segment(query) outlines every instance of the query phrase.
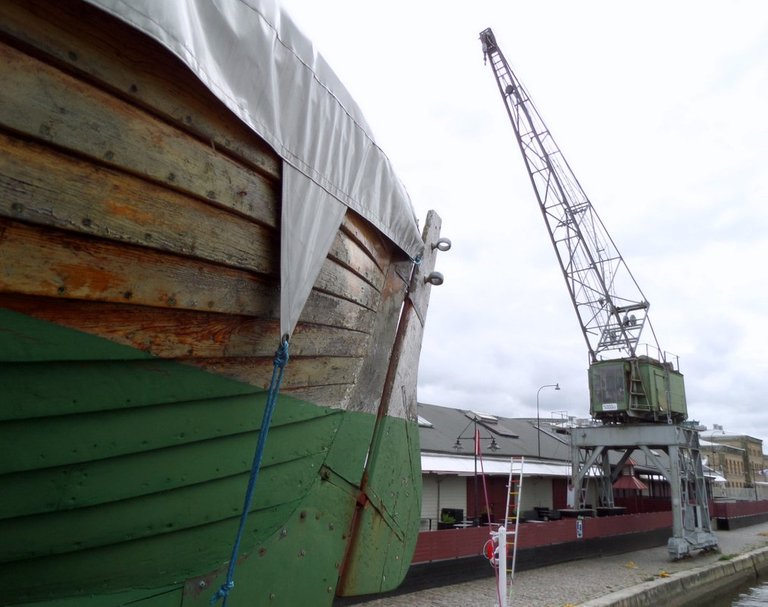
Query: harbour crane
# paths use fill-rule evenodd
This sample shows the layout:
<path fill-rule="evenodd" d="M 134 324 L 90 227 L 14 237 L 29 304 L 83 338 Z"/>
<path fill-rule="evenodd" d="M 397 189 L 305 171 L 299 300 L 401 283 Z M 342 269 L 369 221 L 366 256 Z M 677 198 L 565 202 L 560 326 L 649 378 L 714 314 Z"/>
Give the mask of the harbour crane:
<path fill-rule="evenodd" d="M 606 423 L 641 421 L 676 423 L 688 418 L 684 383 L 677 359 L 661 349 L 648 316 L 649 303 L 521 82 L 513 72 L 496 42 L 493 32 L 488 28 L 480 34 L 485 59 L 490 62 L 564 277 L 589 353 L 590 414 Z M 646 325 L 652 335 L 653 345 L 641 345 L 639 340 Z"/>
<path fill-rule="evenodd" d="M 668 552 L 673 559 L 683 558 L 693 549 L 710 550 L 718 545 L 710 524 L 707 495 L 697 431 L 687 423 L 687 408 L 683 378 L 676 359 L 661 349 L 648 317 L 649 304 L 527 92 L 509 66 L 489 27 L 480 34 L 484 57 L 491 65 L 510 120 L 589 351 L 590 415 L 603 424 L 576 428 L 571 432 L 573 493 L 568 506 L 587 512 L 589 471 L 603 469 L 598 478 L 598 503 L 605 511 L 614 511 L 613 485 L 632 454 L 638 449 L 669 482 L 673 515 L 673 534 L 668 543 Z M 646 325 L 655 343 L 641 351 L 640 337 Z M 623 453 L 615 466 L 610 463 L 609 451 Z M 666 460 L 659 456 L 659 450 L 667 454 Z"/>

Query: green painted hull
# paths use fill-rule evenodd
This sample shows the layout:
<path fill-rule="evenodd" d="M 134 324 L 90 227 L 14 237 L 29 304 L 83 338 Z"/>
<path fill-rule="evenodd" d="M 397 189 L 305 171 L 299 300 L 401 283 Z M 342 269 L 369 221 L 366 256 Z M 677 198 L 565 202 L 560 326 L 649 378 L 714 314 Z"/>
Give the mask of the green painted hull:
<path fill-rule="evenodd" d="M 0 393 L 4 394 L 0 427 L 0 538 L 0 584 L 5 604 L 86 605 L 205 605 L 223 581 L 238 522 L 266 395 L 256 387 L 179 363 L 157 359 L 141 351 L 0 308 Z M 270 604 L 291 605 L 330 604 L 346 562 L 355 525 L 367 525 L 383 539 L 355 556 L 354 576 L 368 580 L 370 591 L 394 588 L 406 572 L 417 536 L 420 482 L 417 424 L 386 416 L 377 433 L 375 415 L 318 406 L 281 394 L 269 432 L 264 461 L 242 545 L 230 605 Z M 373 440 L 388 454 L 377 467 L 367 494 L 374 508 L 360 508 L 359 499 L 367 455 Z M 397 504 L 387 504 L 388 487 L 393 484 L 401 488 Z"/>

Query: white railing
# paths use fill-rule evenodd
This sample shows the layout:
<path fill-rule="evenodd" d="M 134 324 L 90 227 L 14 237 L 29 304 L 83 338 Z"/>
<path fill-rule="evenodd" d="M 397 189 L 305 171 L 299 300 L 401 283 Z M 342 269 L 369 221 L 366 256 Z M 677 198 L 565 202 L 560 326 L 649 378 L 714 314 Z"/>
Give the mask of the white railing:
<path fill-rule="evenodd" d="M 749 501 L 768 500 L 768 486 L 760 485 L 749 488 L 736 488 L 726 487 L 716 484 L 712 486 L 712 496 L 716 499 L 729 499 L 743 501 Z"/>

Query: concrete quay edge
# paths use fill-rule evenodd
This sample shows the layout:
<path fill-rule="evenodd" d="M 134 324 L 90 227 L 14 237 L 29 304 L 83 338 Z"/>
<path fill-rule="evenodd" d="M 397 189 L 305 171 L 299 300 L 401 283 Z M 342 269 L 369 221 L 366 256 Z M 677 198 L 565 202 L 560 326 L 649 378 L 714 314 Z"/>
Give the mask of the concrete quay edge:
<path fill-rule="evenodd" d="M 617 591 L 579 604 L 580 607 L 648 607 L 662 604 L 671 607 L 677 607 L 688 604 L 717 590 L 729 586 L 736 586 L 751 579 L 756 579 L 768 569 L 768 546 L 732 558 L 726 561 L 719 561 L 699 568 L 677 573 L 670 577 L 657 579 Z"/>

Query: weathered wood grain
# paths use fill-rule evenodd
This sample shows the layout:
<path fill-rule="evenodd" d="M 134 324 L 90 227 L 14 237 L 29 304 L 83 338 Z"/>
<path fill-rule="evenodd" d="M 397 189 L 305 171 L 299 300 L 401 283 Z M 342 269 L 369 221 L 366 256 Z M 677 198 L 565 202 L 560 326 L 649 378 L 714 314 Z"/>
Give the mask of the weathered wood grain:
<path fill-rule="evenodd" d="M 281 394 L 288 394 L 295 398 L 321 406 L 341 409 L 345 409 L 349 400 L 348 396 L 351 388 L 349 384 L 333 384 L 325 386 L 316 386 L 296 388 L 285 388 L 281 389 Z"/>
<path fill-rule="evenodd" d="M 117 171 L 60 153 L 47 147 L 0 134 L 0 214 L 37 224 L 97 236 L 102 238 L 194 257 L 263 274 L 277 275 L 277 249 L 278 236 L 274 230 L 196 199 Z M 344 245 L 339 243 L 338 248 L 344 251 Z"/>
<path fill-rule="evenodd" d="M 385 276 L 380 267 L 358 241 L 352 238 L 346 230 L 339 230 L 329 251 L 328 256 L 341 265 L 357 275 L 377 290 L 381 290 L 384 282 Z M 388 255 L 383 258 L 381 263 L 385 265 L 385 259 L 389 259 Z"/>
<path fill-rule="evenodd" d="M 180 128 L 194 132 L 215 143 L 216 148 L 225 149 L 258 166 L 270 165 L 264 170 L 274 177 L 279 177 L 279 160 L 258 137 L 231 115 L 185 67 L 168 53 L 161 52 L 153 41 L 145 40 L 137 45 L 135 32 L 96 10 L 69 0 L 53 5 L 35 0 L 22 6 L 11 4 L 0 5 L 0 31 L 12 36 L 48 59 L 69 67 L 72 72 L 123 93 L 162 114 Z M 380 234 L 367 223 L 359 222 L 345 222 L 345 231 L 370 254 L 369 263 L 375 264 L 388 257 L 389 251 Z M 372 272 L 351 267 L 364 278 L 373 280 Z M 87 35 L 74 35 L 73 31 L 84 28 Z M 338 254 L 339 263 L 346 263 L 345 256 Z M 377 278 L 383 281 L 383 273 Z M 106 20 L 111 28 L 105 27 Z"/>
<path fill-rule="evenodd" d="M 79 238 L 63 232 L 53 232 L 0 218 L 0 290 L 28 295 L 72 298 L 207 311 L 277 318 L 278 311 L 277 288 L 249 273 L 168 254 L 159 254 L 141 249 Z M 317 285 L 323 291 L 375 310 L 380 296 L 375 289 L 355 275 L 339 269 L 333 262 L 325 260 Z"/>
<path fill-rule="evenodd" d="M 286 367 L 283 382 L 286 390 L 316 386 L 352 384 L 355 380 L 363 359 L 354 357 L 301 357 L 293 356 Z M 273 359 L 253 359 L 221 358 L 223 359 L 177 359 L 181 362 L 187 363 L 220 375 L 266 389 L 269 385 L 273 369 Z"/>
<path fill-rule="evenodd" d="M 133 101 L 227 153 L 240 158 L 254 168 L 275 179 L 281 176 L 281 161 L 267 145 L 219 102 L 182 62 L 160 47 L 159 43 L 138 34 L 129 27 L 95 8 L 74 0 L 59 0 L 53 3 L 46 0 L 27 0 L 22 3 L 0 2 L 0 33 L 15 45 L 71 73 L 95 83 L 119 97 Z"/>
<path fill-rule="evenodd" d="M 201 201 L 115 171 L 58 153 L 42 146 L 15 139 L 0 133 L 0 200 L 0 215 L 21 219 L 25 221 L 185 255 L 265 274 L 277 274 L 277 236 L 274 231 L 234 214 L 224 212 Z M 345 232 L 339 231 L 328 255 L 376 289 L 382 288 L 383 276 L 367 252 Z M 364 302 L 370 307 L 370 297 Z"/>
<path fill-rule="evenodd" d="M 140 249 L 75 237 L 67 233 L 41 229 L 0 218 L 0 290 L 30 295 L 84 299 L 111 302 L 130 302 L 141 305 L 199 310 L 277 318 L 278 303 L 275 288 L 248 273 L 168 254 L 160 254 Z"/>
<path fill-rule="evenodd" d="M 272 356 L 279 340 L 279 321 L 272 319 L 164 308 L 157 308 L 87 301 L 21 296 L 0 293 L 0 306 L 84 332 L 97 335 L 148 352 L 158 357 L 203 356 Z M 297 326 L 291 341 L 291 352 L 298 356 L 345 355 L 361 356 L 366 352 L 374 314 L 369 310 L 335 297 L 314 292 L 310 297 L 303 319 Z M 319 323 L 311 315 L 317 315 Z"/>
<path fill-rule="evenodd" d="M 120 100 L 93 86 L 5 45 L 0 44 L 0 63 L 5 64 L 0 126 L 84 156 L 100 164 L 132 173 L 193 195 L 254 219 L 268 226 L 277 226 L 275 183 L 233 161 L 225 155 L 141 109 Z"/>
<path fill-rule="evenodd" d="M 114 93 L 135 101 L 163 115 L 178 128 L 199 134 L 204 140 L 214 142 L 216 149 L 226 150 L 262 168 L 268 158 L 272 167 L 265 169 L 274 179 L 279 177 L 279 159 L 259 138 L 214 99 L 212 95 L 177 59 L 159 49 L 157 43 L 143 38 L 140 44 L 134 31 L 97 10 L 69 0 L 52 5 L 37 0 L 31 0 L 23 6 L 0 4 L 0 30 L 46 58 L 69 68 L 72 73 L 114 89 Z M 367 251 L 374 265 L 389 257 L 391 245 L 384 244 L 382 236 L 367 223 L 360 221 L 345 223 L 344 230 Z M 364 271 L 359 273 L 363 278 L 371 278 L 370 272 Z M 73 34 L 78 29 L 84 31 L 84 35 Z M 345 258 L 340 255 L 337 260 L 345 264 Z"/>
<path fill-rule="evenodd" d="M 393 246 L 381 233 L 354 211 L 348 210 L 345 216 L 345 220 L 341 226 L 341 230 L 346 233 L 363 249 L 367 252 L 371 259 L 380 269 L 382 274 L 386 274 L 389 262 L 393 255 Z M 400 259 L 406 259 L 403 254 L 394 253 L 394 255 Z"/>
<path fill-rule="evenodd" d="M 429 211 L 422 234 L 425 245 L 424 255 L 420 264 L 414 268 L 393 350 L 379 414 L 380 419 L 386 416 L 401 418 L 413 422 L 417 422 L 417 380 L 419 365 L 419 360 L 429 298 L 432 286 L 426 279 L 434 269 L 437 255 L 439 251 L 435 246 L 440 236 L 442 220 L 436 212 Z"/>
<path fill-rule="evenodd" d="M 434 267 L 437 251 L 436 244 L 440 234 L 441 218 L 430 210 L 422 236 L 425 246 L 421 264 L 414 266 L 392 349 L 371 443 L 360 485 L 362 499 L 357 499 L 361 506 L 353 522 L 352 539 L 346 555 L 339 587 L 341 596 L 375 592 L 391 587 L 382 583 L 386 578 L 395 584 L 405 576 L 407 560 L 413 552 L 418 525 L 420 502 L 418 493 L 412 490 L 411 479 L 420 475 L 417 416 L 417 383 L 418 363 L 431 284 L 426 280 Z M 385 545 L 388 558 L 382 560 L 375 554 Z"/>
<path fill-rule="evenodd" d="M 380 293 L 367 282 L 351 272 L 339 271 L 339 266 L 335 265 L 327 258 L 321 267 L 320 272 L 316 280 L 314 288 L 320 291 L 338 296 L 366 307 L 371 310 L 377 310 L 380 300 Z"/>
<path fill-rule="evenodd" d="M 41 3 L 0 5 L 0 38 L 0 57 L 9 73 L 0 124 L 0 217 L 0 303 L 26 313 L 135 347 L 159 357 L 185 361 L 261 387 L 267 384 L 277 319 L 276 216 L 279 206 L 278 167 L 258 158 L 273 155 L 259 138 L 211 104 L 211 95 L 186 73 L 167 86 L 179 64 L 174 58 L 157 59 L 158 48 L 148 50 L 120 25 L 117 35 L 73 36 L 66 23 L 98 30 L 105 17 L 89 9 L 78 15 L 76 3 L 66 1 L 52 11 Z M 367 376 L 376 376 L 397 315 L 375 322 L 385 289 L 388 315 L 399 305 L 385 281 L 394 248 L 375 228 L 349 211 L 326 259 L 292 341 L 293 372 L 284 385 L 286 391 L 316 390 L 326 395 L 347 396 L 367 356 Z M 214 135 L 223 123 L 221 148 L 200 144 L 200 135 Z M 256 197 L 236 184 L 255 181 Z M 371 356 L 372 339 L 376 341 L 378 355 Z"/>
<path fill-rule="evenodd" d="M 381 296 L 381 301 L 370 341 L 369 350 L 356 381 L 351 388 L 348 400 L 349 409 L 374 413 L 378 410 L 391 355 L 398 324 L 400 320 L 400 311 L 408 283 L 399 274 L 406 272 L 406 268 L 411 266 L 408 262 L 392 263 Z"/>

